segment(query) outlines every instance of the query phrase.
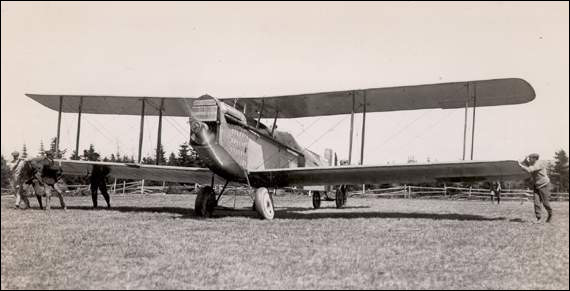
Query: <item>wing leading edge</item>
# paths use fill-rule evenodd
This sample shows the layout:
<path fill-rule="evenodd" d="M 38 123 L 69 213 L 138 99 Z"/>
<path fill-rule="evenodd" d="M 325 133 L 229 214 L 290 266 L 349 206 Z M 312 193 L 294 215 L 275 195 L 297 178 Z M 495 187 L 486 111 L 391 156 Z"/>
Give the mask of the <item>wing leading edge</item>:
<path fill-rule="evenodd" d="M 274 187 L 303 186 L 350 184 L 412 183 L 443 182 L 506 180 L 524 179 L 528 177 L 528 173 L 519 166 L 517 161 L 478 161 L 439 163 L 370 166 L 366 165 L 360 166 L 317 167 L 265 170 L 249 172 L 252 183 Z"/>
<path fill-rule="evenodd" d="M 139 180 L 143 179 L 157 181 L 164 181 L 184 183 L 210 184 L 213 173 L 209 169 L 204 168 L 179 167 L 152 165 L 119 163 L 107 162 L 81 161 L 71 160 L 55 160 L 62 168 L 64 175 L 87 176 L 91 173 L 93 165 L 107 166 L 110 169 L 109 176 L 113 178 Z M 216 175 L 215 181 L 221 183 L 224 179 Z"/>

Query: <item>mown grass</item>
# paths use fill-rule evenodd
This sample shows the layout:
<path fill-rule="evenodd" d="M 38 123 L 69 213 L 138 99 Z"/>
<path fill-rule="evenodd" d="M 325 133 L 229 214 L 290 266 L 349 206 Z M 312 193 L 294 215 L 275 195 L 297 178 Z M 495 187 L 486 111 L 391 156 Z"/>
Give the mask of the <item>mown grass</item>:
<path fill-rule="evenodd" d="M 1 289 L 108 289 L 271 288 L 315 288 L 322 289 L 335 288 L 427 288 L 431 289 L 468 288 L 499 289 L 510 288 L 541 289 L 556 288 L 569 289 L 569 207 L 567 202 L 553 203 L 556 215 L 553 223 L 534 225 L 531 202 L 507 202 L 498 206 L 489 202 L 416 200 L 350 199 L 346 209 L 336 209 L 333 202 L 323 202 L 322 209 L 313 210 L 309 198 L 300 199 L 296 196 L 276 197 L 276 219 L 272 221 L 259 220 L 251 209 L 251 201 L 246 197 L 238 197 L 236 205 L 240 210 L 218 210 L 212 219 L 195 219 L 192 215 L 194 195 L 169 195 L 145 196 L 112 196 L 113 209 L 93 211 L 89 197 L 66 197 L 67 211 L 60 210 L 56 200 L 50 214 L 38 209 L 14 210 L 12 197 L 1 197 Z M 222 205 L 233 208 L 233 197 L 227 197 Z M 37 207 L 37 202 L 32 200 L 32 207 Z"/>

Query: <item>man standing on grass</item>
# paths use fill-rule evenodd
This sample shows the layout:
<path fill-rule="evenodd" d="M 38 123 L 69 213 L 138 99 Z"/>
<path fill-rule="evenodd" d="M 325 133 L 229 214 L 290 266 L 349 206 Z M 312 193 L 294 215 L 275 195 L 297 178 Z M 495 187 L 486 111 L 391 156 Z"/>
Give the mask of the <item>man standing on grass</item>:
<path fill-rule="evenodd" d="M 19 152 L 15 151 L 12 154 L 13 159 L 7 163 L 8 168 L 9 167 L 11 175 L 10 176 L 10 182 L 15 191 L 16 191 L 17 185 L 14 184 L 16 180 L 15 176 L 16 177 L 18 177 L 20 173 L 19 174 L 19 170 L 22 168 L 18 166 L 21 164 L 19 163 L 23 162 L 23 159 L 19 158 Z"/>
<path fill-rule="evenodd" d="M 111 208 L 110 199 L 109 195 L 107 191 L 106 178 L 110 171 L 109 167 L 104 165 L 93 165 L 91 174 L 90 179 L 90 188 L 92 195 L 93 208 L 96 209 L 98 206 L 97 200 L 98 190 L 100 190 L 107 204 L 107 208 Z"/>
<path fill-rule="evenodd" d="M 495 197 L 497 201 L 497 204 L 500 204 L 501 194 L 502 190 L 500 181 L 495 181 L 491 183 L 491 195 L 492 195 L 491 199 L 492 203 Z"/>
<path fill-rule="evenodd" d="M 541 205 L 543 205 L 546 210 L 548 215 L 546 221 L 546 222 L 550 222 L 552 218 L 552 209 L 549 202 L 550 196 L 550 181 L 547 174 L 547 166 L 545 162 L 538 162 L 540 156 L 536 153 L 532 153 L 526 157 L 523 161 L 519 163 L 523 169 L 530 173 L 532 186 L 534 194 L 533 197 L 535 214 L 538 222 L 540 222 L 542 212 Z"/>

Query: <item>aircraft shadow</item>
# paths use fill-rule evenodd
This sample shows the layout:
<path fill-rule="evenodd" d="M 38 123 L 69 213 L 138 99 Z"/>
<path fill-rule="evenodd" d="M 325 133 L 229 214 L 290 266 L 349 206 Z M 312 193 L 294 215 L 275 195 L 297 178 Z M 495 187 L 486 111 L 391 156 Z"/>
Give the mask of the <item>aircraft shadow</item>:
<path fill-rule="evenodd" d="M 348 219 L 371 218 L 400 219 L 420 219 L 443 220 L 466 221 L 506 221 L 518 223 L 523 223 L 526 221 L 519 219 L 508 219 L 504 217 L 488 217 L 479 215 L 450 213 L 434 213 L 412 212 L 328 212 L 316 211 L 311 208 L 291 207 L 276 208 L 276 219 L 308 220 L 321 219 Z M 67 209 L 98 211 L 113 211 L 124 212 L 147 213 L 163 213 L 181 215 L 174 218 L 177 219 L 203 219 L 194 216 L 193 208 L 175 207 L 150 207 L 124 206 L 112 207 L 110 210 L 105 207 L 101 207 L 96 210 L 88 206 L 72 206 Z M 239 208 L 235 209 L 224 207 L 215 211 L 212 219 L 228 217 L 236 217 L 259 218 L 257 212 L 247 208 Z M 342 209 L 361 208 L 369 208 L 365 206 L 360 206 L 356 207 L 347 207 Z"/>
<path fill-rule="evenodd" d="M 90 206 L 68 206 L 67 209 L 74 210 L 102 211 L 113 211 L 124 212 L 157 213 L 162 213 L 179 214 L 185 216 L 193 213 L 193 209 L 180 207 L 151 207 L 129 206 L 112 206 L 110 209 L 105 206 L 94 209 Z"/>
<path fill-rule="evenodd" d="M 312 209 L 303 208 L 305 209 L 277 209 L 275 215 L 277 219 L 309 220 L 320 219 L 348 219 L 371 218 L 400 219 L 420 219 L 443 220 L 468 221 L 504 221 L 508 219 L 504 217 L 487 217 L 479 215 L 449 213 L 445 214 L 439 213 L 400 212 L 315 212 L 307 212 L 303 213 L 298 211 L 306 210 L 305 211 Z M 257 213 L 253 211 L 243 211 L 228 213 L 220 212 L 214 213 L 214 217 L 236 216 L 253 217 L 257 217 Z M 512 222 L 520 222 L 515 220 L 509 220 Z"/>

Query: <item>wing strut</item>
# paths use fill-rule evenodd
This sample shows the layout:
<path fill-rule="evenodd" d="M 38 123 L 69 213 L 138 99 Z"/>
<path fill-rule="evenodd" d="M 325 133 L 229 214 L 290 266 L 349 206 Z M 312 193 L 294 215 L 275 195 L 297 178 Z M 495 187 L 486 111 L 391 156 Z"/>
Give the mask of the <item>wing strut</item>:
<path fill-rule="evenodd" d="M 277 110 L 275 113 L 275 115 L 273 124 L 271 132 L 271 135 L 274 136 L 274 131 L 276 127 L 277 118 L 278 118 L 279 111 Z"/>
<path fill-rule="evenodd" d="M 464 126 L 463 145 L 463 151 L 462 160 L 465 160 L 466 152 L 466 146 L 467 128 L 468 112 L 468 108 L 469 100 L 467 99 L 465 103 L 465 107 L 464 122 Z"/>
<path fill-rule="evenodd" d="M 62 106 L 63 96 L 59 96 L 59 105 L 58 116 L 57 129 L 56 148 L 56 156 L 59 152 L 60 134 L 61 121 L 62 111 Z"/>
<path fill-rule="evenodd" d="M 160 106 L 159 111 L 158 130 L 157 137 L 156 159 L 156 165 L 159 165 L 159 161 L 161 149 L 162 148 L 161 143 L 162 124 L 162 120 L 164 104 L 164 98 L 161 98 Z"/>
<path fill-rule="evenodd" d="M 77 126 L 76 139 L 75 154 L 77 159 L 79 159 L 79 143 L 80 137 L 81 119 L 82 111 L 83 97 L 80 97 L 80 99 L 78 107 L 78 117 Z"/>
<path fill-rule="evenodd" d="M 474 150 L 474 146 L 475 128 L 475 117 L 477 105 L 477 101 L 476 86 L 473 86 L 474 94 L 473 93 L 474 102 L 472 122 L 472 133 L 471 152 L 471 160 L 473 160 Z"/>
<path fill-rule="evenodd" d="M 355 102 L 355 93 L 354 91 L 351 93 L 352 97 L 352 107 L 351 116 L 350 129 L 349 148 L 348 163 L 351 164 L 352 156 L 353 135 L 354 123 Z"/>
<path fill-rule="evenodd" d="M 470 159 L 473 160 L 474 154 L 474 146 L 475 128 L 476 122 L 475 122 L 477 103 L 477 90 L 476 83 L 468 82 L 467 85 L 467 97 L 465 103 L 464 131 L 463 138 L 463 151 L 462 160 L 466 160 L 466 148 L 467 132 L 468 114 L 469 102 L 473 99 L 473 109 L 472 122 L 471 145 L 471 150 Z"/>
<path fill-rule="evenodd" d="M 362 125 L 361 144 L 361 150 L 360 165 L 364 164 L 363 163 L 364 155 L 364 149 L 365 135 L 365 131 L 366 111 L 366 93 L 367 92 L 363 91 L 363 108 Z"/>
<path fill-rule="evenodd" d="M 363 165 L 364 156 L 364 152 L 365 132 L 366 110 L 366 91 L 363 91 L 363 116 L 362 125 L 361 144 L 361 152 L 360 165 Z M 362 184 L 362 194 L 365 194 L 365 184 Z M 346 202 L 346 193 L 344 193 L 343 196 L 344 203 L 343 204 Z"/>
<path fill-rule="evenodd" d="M 138 157 L 137 161 L 139 162 L 137 163 L 141 163 L 142 154 L 143 136 L 144 125 L 145 109 L 145 98 L 141 99 L 142 103 L 141 108 L 140 129 L 139 136 Z"/>

